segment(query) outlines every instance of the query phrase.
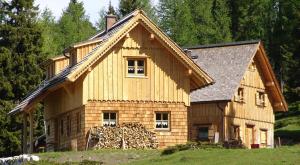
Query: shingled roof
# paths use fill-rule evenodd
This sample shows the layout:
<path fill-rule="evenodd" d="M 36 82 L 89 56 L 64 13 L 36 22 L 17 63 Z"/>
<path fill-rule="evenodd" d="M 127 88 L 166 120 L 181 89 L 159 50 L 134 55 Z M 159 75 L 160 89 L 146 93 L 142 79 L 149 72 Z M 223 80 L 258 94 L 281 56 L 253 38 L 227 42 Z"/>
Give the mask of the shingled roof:
<path fill-rule="evenodd" d="M 54 86 L 56 86 L 65 81 L 68 75 L 69 75 L 77 68 L 81 65 L 98 49 L 113 35 L 119 31 L 128 21 L 129 20 L 137 14 L 137 11 L 134 11 L 122 19 L 115 23 L 116 24 L 107 31 L 103 31 L 97 34 L 91 38 L 89 40 L 74 44 L 72 46 L 85 43 L 94 40 L 98 40 L 100 41 L 98 45 L 81 60 L 80 62 L 73 66 L 65 68 L 62 72 L 52 78 L 48 80 L 44 80 L 36 89 L 31 92 L 22 100 L 20 104 L 18 104 L 15 108 L 11 110 L 8 114 L 12 115 L 21 111 L 27 106 L 36 98 L 41 95 L 49 89 Z"/>
<path fill-rule="evenodd" d="M 228 100 L 232 99 L 237 88 L 240 83 L 245 72 L 251 60 L 254 56 L 258 49 L 259 41 L 248 41 L 246 42 L 241 42 L 209 45 L 199 46 L 188 48 L 191 52 L 191 56 L 198 56 L 198 58 L 194 60 L 199 66 L 215 80 L 214 84 L 198 90 L 193 91 L 191 94 L 191 102 L 221 101 Z"/>

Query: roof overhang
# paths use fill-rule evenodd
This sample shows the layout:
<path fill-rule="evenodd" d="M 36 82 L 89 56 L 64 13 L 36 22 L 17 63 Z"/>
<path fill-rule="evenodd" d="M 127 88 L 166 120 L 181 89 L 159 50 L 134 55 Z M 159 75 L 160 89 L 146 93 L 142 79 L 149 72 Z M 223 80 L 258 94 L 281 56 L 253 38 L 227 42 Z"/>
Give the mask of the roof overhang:
<path fill-rule="evenodd" d="M 258 53 L 254 58 L 257 58 L 257 61 L 261 63 L 260 66 L 262 69 L 262 71 L 265 76 L 265 85 L 268 92 L 269 90 L 271 97 L 272 95 L 272 104 L 274 111 L 288 111 L 288 106 L 286 101 L 284 97 L 279 84 L 274 73 L 267 56 L 263 45 L 261 41 L 259 44 Z"/>

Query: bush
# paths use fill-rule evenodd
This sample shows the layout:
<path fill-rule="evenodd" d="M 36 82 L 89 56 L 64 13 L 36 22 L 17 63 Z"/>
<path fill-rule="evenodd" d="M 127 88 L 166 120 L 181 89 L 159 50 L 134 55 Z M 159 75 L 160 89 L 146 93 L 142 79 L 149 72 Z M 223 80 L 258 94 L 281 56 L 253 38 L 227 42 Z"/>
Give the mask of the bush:
<path fill-rule="evenodd" d="M 181 151 L 192 149 L 201 149 L 218 148 L 223 148 L 222 144 L 217 143 L 201 142 L 189 142 L 185 144 L 174 145 L 176 146 L 167 147 L 167 148 L 163 150 L 162 155 L 167 155 L 172 154 L 176 152 Z"/>

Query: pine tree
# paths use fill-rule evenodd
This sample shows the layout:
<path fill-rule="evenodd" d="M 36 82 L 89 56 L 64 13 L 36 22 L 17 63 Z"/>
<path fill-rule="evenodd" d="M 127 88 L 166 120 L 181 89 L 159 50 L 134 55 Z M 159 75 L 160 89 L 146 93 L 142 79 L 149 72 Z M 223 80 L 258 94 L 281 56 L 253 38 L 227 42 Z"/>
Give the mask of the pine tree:
<path fill-rule="evenodd" d="M 0 157 L 17 154 L 21 152 L 20 145 L 21 131 L 22 126 L 18 117 L 19 116 L 8 116 L 7 114 L 22 98 L 36 87 L 41 81 L 43 76 L 43 72 L 40 68 L 39 64 L 45 60 L 45 59 L 41 52 L 42 43 L 41 36 L 41 31 L 36 22 L 38 9 L 33 4 L 33 0 L 12 0 L 10 1 L 1 3 L 1 7 L 0 14 L 1 18 L 0 27 L 0 84 L 0 125 L 1 129 L 0 134 Z"/>
<path fill-rule="evenodd" d="M 196 26 L 196 37 L 197 35 L 198 44 L 206 44 L 215 43 L 226 42 L 231 40 L 230 24 L 230 16 L 229 16 L 227 4 L 225 0 L 211 0 L 197 1 L 189 0 L 189 4 L 193 18 L 193 21 Z"/>
<path fill-rule="evenodd" d="M 66 10 L 63 11 L 63 15 L 61 17 L 59 21 L 59 26 L 61 33 L 61 47 L 66 48 L 72 44 L 86 39 L 95 33 L 95 29 L 90 21 L 89 22 L 88 16 L 85 15 L 85 11 L 83 5 L 83 3 L 76 0 L 70 0 L 69 4 Z"/>
<path fill-rule="evenodd" d="M 149 17 L 154 21 L 156 22 L 157 20 L 157 18 L 155 14 L 155 9 L 152 5 L 150 0 L 120 0 L 119 3 L 119 7 L 118 11 L 119 17 L 123 17 L 133 11 L 137 9 L 141 9 L 146 12 Z"/>
<path fill-rule="evenodd" d="M 186 46 L 195 44 L 197 43 L 196 36 L 195 26 L 193 22 L 191 13 L 189 9 L 188 3 L 184 0 L 173 1 L 171 0 L 160 0 L 159 3 L 158 8 L 159 24 L 162 29 L 177 43 L 182 46 Z"/>
<path fill-rule="evenodd" d="M 38 22 L 42 30 L 42 41 L 43 39 L 42 53 L 48 58 L 52 57 L 59 54 L 63 51 L 63 47 L 60 46 L 60 41 L 61 35 L 60 37 L 59 29 L 55 20 L 55 18 L 50 10 L 51 9 L 46 8 L 41 14 L 41 15 Z"/>

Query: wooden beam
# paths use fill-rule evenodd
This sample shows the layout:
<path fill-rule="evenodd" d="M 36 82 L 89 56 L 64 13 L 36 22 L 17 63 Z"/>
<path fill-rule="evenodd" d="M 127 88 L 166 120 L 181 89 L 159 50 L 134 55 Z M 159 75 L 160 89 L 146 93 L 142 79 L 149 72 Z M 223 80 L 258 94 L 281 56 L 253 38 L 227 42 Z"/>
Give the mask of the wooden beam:
<path fill-rule="evenodd" d="M 283 105 L 283 103 L 282 102 L 278 102 L 274 104 L 274 107 L 282 107 Z"/>
<path fill-rule="evenodd" d="M 155 36 L 152 32 L 150 35 L 150 40 L 154 40 L 155 38 Z"/>
<path fill-rule="evenodd" d="M 29 140 L 30 144 L 29 153 L 33 153 L 33 130 L 34 132 L 33 123 L 33 113 L 32 109 L 29 113 L 29 121 L 30 125 Z"/>
<path fill-rule="evenodd" d="M 271 87 L 275 86 L 275 84 L 272 80 L 271 82 L 267 82 L 266 85 L 266 87 Z"/>
<path fill-rule="evenodd" d="M 23 154 L 27 154 L 28 150 L 27 149 L 27 132 L 28 134 L 27 129 L 27 113 L 24 112 L 23 115 Z"/>

